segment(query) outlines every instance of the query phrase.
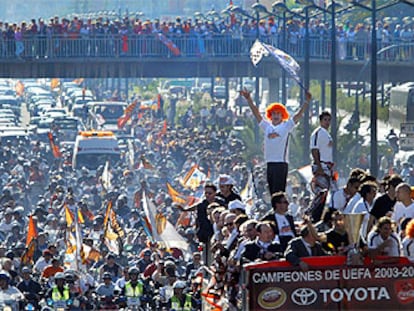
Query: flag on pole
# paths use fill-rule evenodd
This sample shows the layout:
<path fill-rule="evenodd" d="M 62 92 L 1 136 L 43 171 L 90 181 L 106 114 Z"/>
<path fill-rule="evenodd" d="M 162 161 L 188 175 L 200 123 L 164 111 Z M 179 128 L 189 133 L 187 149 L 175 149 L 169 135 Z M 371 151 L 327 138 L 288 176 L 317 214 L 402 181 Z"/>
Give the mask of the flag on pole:
<path fill-rule="evenodd" d="M 264 44 L 265 48 L 267 48 L 271 55 L 276 58 L 276 59 L 282 67 L 283 69 L 287 71 L 290 76 L 296 81 L 300 83 L 299 73 L 300 69 L 299 65 L 293 57 L 283 51 L 272 46 L 267 44 Z"/>
<path fill-rule="evenodd" d="M 254 203 L 254 188 L 253 177 L 252 173 L 250 173 L 247 181 L 245 187 L 241 190 L 240 195 L 242 200 L 246 205 L 246 214 L 250 216 L 251 216 L 250 213 Z"/>
<path fill-rule="evenodd" d="M 33 264 L 34 252 L 35 254 L 36 246 L 37 246 L 36 239 L 32 239 L 28 246 L 27 246 L 22 254 L 21 259 L 21 263 L 22 265 L 26 265 Z"/>
<path fill-rule="evenodd" d="M 78 270 L 80 269 L 79 263 L 79 259 L 82 259 L 83 249 L 83 242 L 80 224 L 84 223 L 84 219 L 82 214 L 77 207 L 73 213 L 66 204 L 64 205 L 66 224 L 66 250 L 64 258 L 64 265 L 69 268 L 72 268 Z"/>
<path fill-rule="evenodd" d="M 174 227 L 161 213 L 157 212 L 157 209 L 155 205 L 147 196 L 143 191 L 143 209 L 145 213 L 147 219 L 151 225 L 151 233 L 153 241 L 162 243 L 168 248 L 179 248 L 184 251 L 188 251 L 188 244 L 180 234 L 176 230 Z"/>
<path fill-rule="evenodd" d="M 74 217 L 75 218 L 73 214 L 70 210 L 66 204 L 64 206 L 65 211 L 65 215 L 67 226 L 67 227 L 71 227 L 74 221 Z M 84 219 L 84 218 L 80 210 L 78 210 L 78 222 L 82 224 L 85 222 Z"/>
<path fill-rule="evenodd" d="M 159 41 L 160 41 L 174 54 L 172 55 L 179 56 L 180 56 L 181 53 L 179 49 L 174 43 L 171 39 L 167 38 L 164 34 L 158 32 L 156 36 Z"/>
<path fill-rule="evenodd" d="M 38 234 L 35 222 L 33 218 L 33 215 L 30 215 L 29 220 L 28 227 L 28 231 L 26 241 L 26 246 L 28 246 L 31 242 L 32 240 L 37 238 Z"/>
<path fill-rule="evenodd" d="M 122 129 L 129 120 L 133 115 L 138 106 L 138 100 L 134 100 L 133 102 L 126 107 L 123 115 L 119 119 L 118 117 L 117 123 L 118 129 Z"/>
<path fill-rule="evenodd" d="M 47 136 L 48 136 L 50 144 L 50 145 L 54 158 L 62 158 L 62 154 L 58 145 L 55 144 L 54 138 L 52 133 L 50 132 L 48 132 Z"/>
<path fill-rule="evenodd" d="M 190 169 L 189 171 L 181 181 L 181 183 L 185 188 L 189 188 L 193 190 L 197 189 L 202 183 L 204 183 L 207 178 L 207 175 L 200 170 L 197 164 L 194 164 Z"/>
<path fill-rule="evenodd" d="M 30 215 L 29 219 L 27 236 L 26 239 L 26 247 L 21 257 L 21 261 L 22 265 L 26 265 L 31 263 L 33 262 L 33 258 L 36 247 L 36 239 L 38 235 L 38 234 L 35 222 L 33 218 L 33 215 Z"/>
<path fill-rule="evenodd" d="M 82 244 L 83 255 L 81 252 L 82 263 L 85 264 L 91 261 L 96 262 L 100 259 L 101 255 L 99 251 L 95 247 L 91 247 L 85 244 Z"/>
<path fill-rule="evenodd" d="M 104 168 L 102 172 L 101 179 L 102 185 L 105 189 L 106 191 L 110 191 L 112 187 L 111 178 L 112 180 L 112 174 L 109 167 L 109 161 L 106 161 Z"/>
<path fill-rule="evenodd" d="M 255 66 L 262 60 L 263 56 L 268 56 L 269 54 L 269 52 L 263 45 L 259 40 L 256 40 L 250 50 L 250 57 L 253 64 Z"/>
<path fill-rule="evenodd" d="M 175 189 L 173 188 L 171 184 L 167 182 L 167 191 L 171 198 L 173 202 L 183 205 L 185 205 L 190 206 L 196 203 L 201 197 L 199 197 L 195 195 L 191 195 L 187 196 L 180 193 Z"/>
<path fill-rule="evenodd" d="M 173 202 L 181 204 L 186 204 L 187 202 L 187 197 L 178 192 L 177 190 L 173 188 L 171 184 L 167 182 L 167 190 Z"/>
<path fill-rule="evenodd" d="M 121 254 L 122 248 L 122 240 L 125 235 L 125 233 L 123 229 L 120 225 L 116 217 L 116 214 L 112 207 L 112 201 L 109 201 L 107 207 L 104 219 L 103 228 L 104 226 L 104 242 L 110 251 L 117 255 Z"/>
<path fill-rule="evenodd" d="M 258 40 L 256 40 L 250 50 L 250 57 L 253 64 L 255 67 L 262 60 L 263 56 L 268 56 L 270 55 L 274 57 L 281 66 L 299 85 L 303 89 L 305 89 L 300 80 L 299 73 L 300 69 L 299 65 L 293 57 L 281 50 L 270 45 L 263 43 Z"/>

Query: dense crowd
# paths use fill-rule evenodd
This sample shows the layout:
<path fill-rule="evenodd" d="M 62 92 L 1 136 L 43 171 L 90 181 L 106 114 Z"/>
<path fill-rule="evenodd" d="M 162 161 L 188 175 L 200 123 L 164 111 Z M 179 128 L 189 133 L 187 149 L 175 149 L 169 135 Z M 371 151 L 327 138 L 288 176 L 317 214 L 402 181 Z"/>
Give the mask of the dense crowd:
<path fill-rule="evenodd" d="M 199 17 L 191 18 L 178 17 L 174 20 L 144 19 L 138 17 L 113 19 L 104 17 L 90 18 L 82 18 L 75 16 L 71 18 L 57 16 L 48 20 L 41 18 L 18 23 L 0 22 L 0 29 L 2 33 L 0 45 L 2 57 L 16 57 L 31 58 L 42 57 L 129 56 L 152 56 L 183 55 L 190 56 L 247 54 L 253 41 L 257 38 L 283 49 L 293 56 L 304 56 L 305 21 L 297 18 L 288 18 L 284 26 L 281 19 L 271 17 L 257 21 L 249 18 L 231 17 L 224 19 Z M 336 33 L 339 59 L 366 59 L 370 54 L 371 25 L 364 23 L 351 24 L 348 20 L 336 25 Z M 413 41 L 412 25 L 406 20 L 400 23 L 387 20 L 383 21 L 379 20 L 376 25 L 379 50 L 388 46 L 408 44 Z M 310 56 L 318 58 L 329 58 L 331 46 L 331 28 L 320 15 L 311 18 L 308 26 L 309 34 Z M 413 51 L 409 44 L 397 49 L 392 49 L 378 56 L 385 60 L 402 60 L 411 59 Z M 172 43 L 180 52 L 171 53 Z"/>
<path fill-rule="evenodd" d="M 208 109 L 199 115 L 190 108 L 179 117 L 176 125 L 171 124 L 164 130 L 163 113 L 146 110 L 134 126 L 134 163 L 126 152 L 120 162 L 110 167 L 112 187 L 108 188 L 108 176 L 103 166 L 92 172 L 85 168 L 74 173 L 70 167 L 70 150 L 61 149 L 64 158 L 54 158 L 48 143 L 33 137 L 27 141 L 2 141 L 0 157 L 1 207 L 0 236 L 2 243 L 0 247 L 0 305 L 10 305 L 16 311 L 29 302 L 33 308 L 56 307 L 62 303 L 71 310 L 114 309 L 138 304 L 149 310 L 199 310 L 203 304 L 233 310 L 243 310 L 241 274 L 245 263 L 284 259 L 304 271 L 312 268 L 301 259 L 310 256 L 346 255 L 352 244 L 344 223 L 345 213 L 363 213 L 364 217 L 358 248 L 366 261 L 385 262 L 404 255 L 412 261 L 412 250 L 414 205 L 410 186 L 395 172 L 380 180 L 361 169 L 354 169 L 341 187 L 329 195 L 320 219 L 308 217 L 313 193 L 307 182 L 289 177 L 285 190 L 270 194 L 266 179 L 266 169 L 260 154 L 252 159 L 244 159 L 245 144 L 232 130 L 236 119 L 232 111 L 220 105 Z M 153 204 L 158 214 L 165 216 L 185 242 L 185 246 L 166 240 L 156 240 L 146 221 L 148 204 Z M 112 208 L 120 243 L 113 245 L 107 240 L 108 206 Z M 71 227 L 77 219 L 82 242 L 73 242 Z M 189 173 L 195 165 L 200 174 L 191 184 Z M 74 245 L 83 249 L 74 260 L 71 256 Z M 29 236 L 35 237 L 31 243 L 27 243 Z M 37 231 L 35 235 L 31 231 L 33 224 Z M 247 112 L 244 118 L 253 118 Z"/>

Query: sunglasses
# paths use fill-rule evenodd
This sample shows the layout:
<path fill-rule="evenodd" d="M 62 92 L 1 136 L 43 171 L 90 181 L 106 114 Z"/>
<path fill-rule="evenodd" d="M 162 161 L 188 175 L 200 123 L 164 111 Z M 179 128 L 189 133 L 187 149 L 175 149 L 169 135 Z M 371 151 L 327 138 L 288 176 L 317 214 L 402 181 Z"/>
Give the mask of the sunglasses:
<path fill-rule="evenodd" d="M 286 200 L 282 200 L 282 201 L 276 203 L 283 204 L 288 204 L 290 203 Z"/>
<path fill-rule="evenodd" d="M 224 226 L 232 226 L 235 224 L 231 223 L 225 223 Z"/>

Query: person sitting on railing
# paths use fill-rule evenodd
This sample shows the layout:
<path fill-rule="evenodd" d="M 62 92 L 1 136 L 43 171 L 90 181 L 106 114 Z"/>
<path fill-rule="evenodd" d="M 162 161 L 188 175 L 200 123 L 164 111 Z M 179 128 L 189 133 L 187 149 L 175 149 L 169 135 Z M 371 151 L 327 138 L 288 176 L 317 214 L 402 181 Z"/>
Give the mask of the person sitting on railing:
<path fill-rule="evenodd" d="M 373 259 L 377 263 L 392 263 L 396 262 L 395 256 L 396 257 L 400 257 L 401 253 L 401 241 L 398 235 L 393 230 L 393 226 L 391 218 L 386 216 L 380 218 L 378 222 L 369 233 L 367 239 L 368 253 L 369 257 Z M 380 256 L 394 257 L 394 258 L 379 259 L 375 257 Z M 400 260 L 398 258 L 397 262 Z"/>
<path fill-rule="evenodd" d="M 275 241 L 275 231 L 272 223 L 268 221 L 258 223 L 256 227 L 256 231 L 258 232 L 258 236 L 256 240 L 246 243 L 244 251 L 241 255 L 242 259 L 247 259 L 248 261 L 263 260 L 273 260 L 278 259 L 282 257 L 282 249 L 279 243 Z"/>

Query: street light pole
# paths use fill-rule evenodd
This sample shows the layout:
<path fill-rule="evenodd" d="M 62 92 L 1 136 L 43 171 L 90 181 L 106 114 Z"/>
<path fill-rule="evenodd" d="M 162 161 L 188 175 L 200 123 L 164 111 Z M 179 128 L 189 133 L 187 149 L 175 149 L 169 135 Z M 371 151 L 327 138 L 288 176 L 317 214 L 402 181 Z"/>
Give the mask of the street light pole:
<path fill-rule="evenodd" d="M 334 163 L 337 163 L 337 83 L 336 60 L 336 27 L 335 12 L 335 8 L 336 4 L 334 0 L 332 0 L 331 5 L 331 45 L 332 43 L 331 52 L 331 111 L 331 134 L 333 141 L 333 159 Z"/>
<path fill-rule="evenodd" d="M 307 91 L 310 87 L 310 52 L 309 21 L 309 6 L 304 7 L 305 17 L 305 28 L 304 49 L 305 47 L 304 54 L 304 86 Z M 309 163 L 309 153 L 310 155 L 309 146 L 310 136 L 309 113 L 309 109 L 305 109 L 304 116 L 304 140 L 303 159 L 304 163 Z"/>
<path fill-rule="evenodd" d="M 287 92 L 286 83 L 287 81 L 286 74 L 285 70 L 282 70 L 282 104 L 285 105 L 287 104 Z M 286 11 L 283 11 L 283 20 L 282 39 L 282 49 L 285 51 L 287 51 L 287 45 L 286 38 L 287 40 L 286 31 L 287 33 L 286 26 Z M 286 5 L 286 0 L 283 0 L 283 4 Z"/>
<path fill-rule="evenodd" d="M 370 158 L 371 174 L 377 177 L 378 171 L 377 132 L 377 43 L 376 20 L 376 0 L 372 0 L 371 9 L 372 26 L 371 33 L 371 73 L 371 115 L 370 122 L 371 126 L 370 130 L 371 138 L 371 148 L 370 152 L 371 160 Z"/>
<path fill-rule="evenodd" d="M 260 80 L 259 75 L 258 68 L 256 68 L 255 71 L 256 71 L 255 84 L 255 102 L 257 107 L 259 108 L 260 106 L 260 102 L 259 91 L 260 89 L 259 78 Z M 256 16 L 255 14 L 256 24 L 256 40 L 259 40 L 260 36 L 259 28 L 260 16 L 259 10 L 255 10 Z M 256 1 L 256 5 L 260 4 L 259 3 L 258 0 Z M 256 138 L 257 139 L 258 137 L 258 132 Z"/>

